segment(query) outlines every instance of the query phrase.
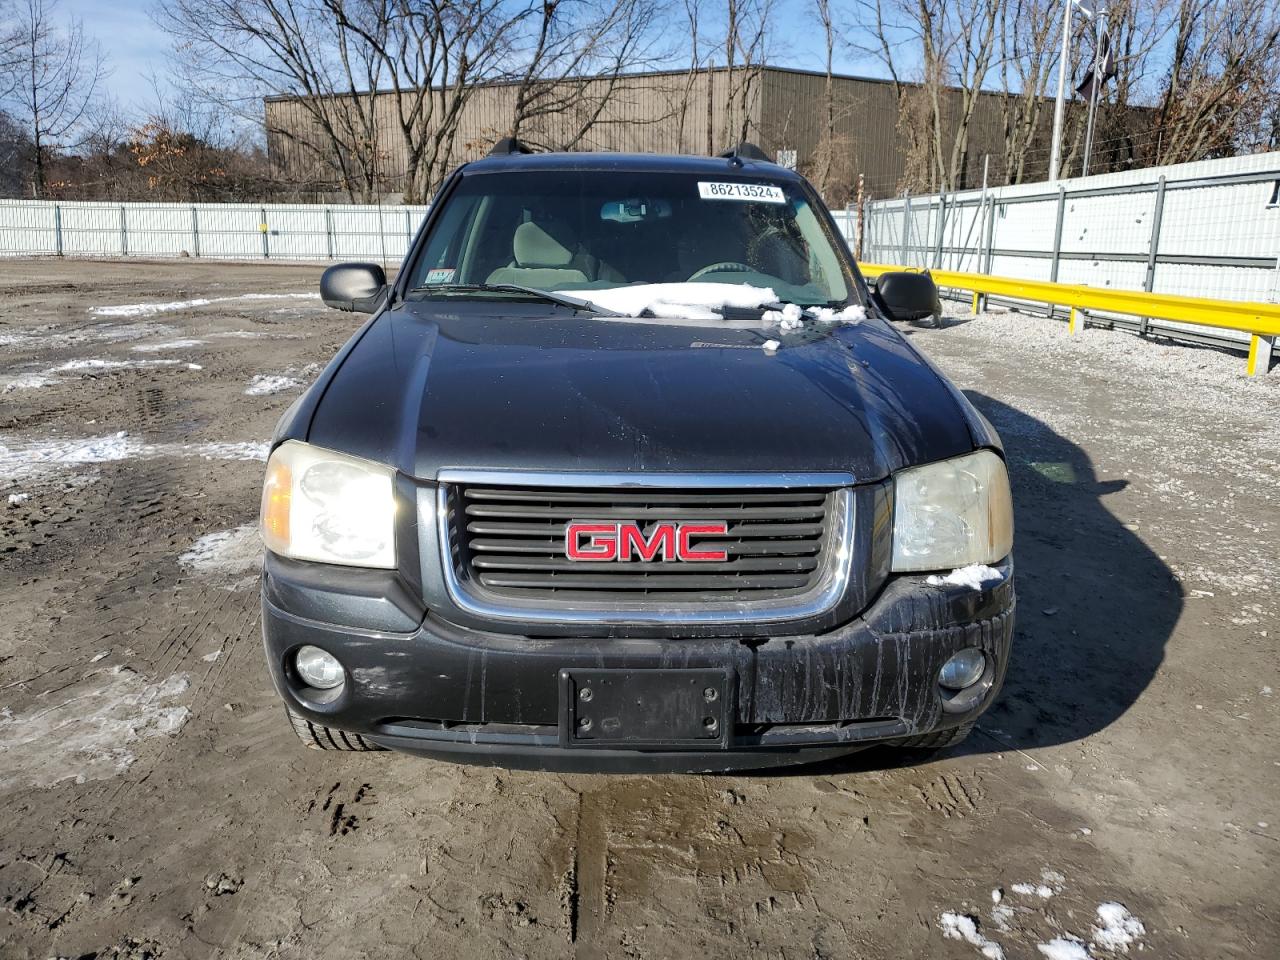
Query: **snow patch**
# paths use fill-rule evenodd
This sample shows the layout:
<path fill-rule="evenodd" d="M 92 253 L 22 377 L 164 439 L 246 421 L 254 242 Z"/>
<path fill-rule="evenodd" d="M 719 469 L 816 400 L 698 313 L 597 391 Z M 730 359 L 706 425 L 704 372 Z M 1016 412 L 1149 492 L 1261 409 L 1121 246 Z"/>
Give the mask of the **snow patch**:
<path fill-rule="evenodd" d="M 976 591 L 981 590 L 987 585 L 1001 582 L 1004 578 L 1003 574 L 997 569 L 982 564 L 975 564 L 956 569 L 944 576 L 930 575 L 926 581 L 929 585 L 942 586 L 964 586 Z M 1016 892 L 1018 884 L 1013 888 Z"/>
<path fill-rule="evenodd" d="M 765 311 L 762 318 L 765 322 L 778 325 L 781 331 L 786 332 L 799 328 L 803 325 L 804 311 L 799 305 L 789 303 L 784 305 L 782 311 L 774 310 Z"/>
<path fill-rule="evenodd" d="M 1004 960 L 1004 951 L 1000 945 L 984 936 L 979 930 L 976 919 L 970 916 L 953 912 L 943 912 L 939 918 L 939 926 L 944 936 L 949 939 L 962 940 L 978 948 L 982 955 L 989 960 Z"/>
<path fill-rule="evenodd" d="M 780 342 L 774 339 L 766 340 L 761 346 L 765 353 L 772 355 L 780 348 Z"/>
<path fill-rule="evenodd" d="M 632 286 L 584 291 L 561 291 L 561 295 L 579 298 L 630 317 L 639 317 L 647 312 L 655 317 L 666 319 L 721 320 L 721 315 L 715 311 L 727 308 L 754 309 L 777 302 L 778 298 L 772 288 L 759 288 L 744 284 L 680 283 L 637 284 Z"/>
<path fill-rule="evenodd" d="M 77 783 L 119 775 L 136 760 L 131 746 L 142 740 L 177 734 L 190 716 L 189 708 L 174 702 L 189 688 L 186 674 L 176 674 L 153 684 L 123 665 L 105 673 L 92 673 L 80 683 L 59 693 L 64 699 L 54 705 L 41 705 L 24 714 L 0 713 L 0 787 L 22 786 L 48 787 L 69 779 Z"/>
<path fill-rule="evenodd" d="M 137 303 L 133 304 L 94 307 L 89 310 L 92 315 L 102 317 L 125 317 L 148 316 L 160 313 L 175 312 L 218 303 L 249 300 L 296 299 L 319 299 L 319 293 L 279 293 L 275 294 L 245 294 L 226 297 L 198 298 L 182 301 Z"/>
<path fill-rule="evenodd" d="M 1092 931 L 1094 943 L 1101 948 L 1117 952 L 1127 953 L 1130 946 L 1139 941 L 1146 933 L 1144 925 L 1121 904 L 1114 902 L 1106 902 L 1098 906 L 1096 911 L 1099 923 Z"/>
<path fill-rule="evenodd" d="M 7 501 L 10 506 L 20 505 L 30 499 L 30 493 L 16 493 L 8 495 Z"/>
<path fill-rule="evenodd" d="M 1037 949 L 1049 960 L 1091 960 L 1085 944 L 1076 938 L 1068 936 L 1055 938 L 1047 943 L 1038 944 Z"/>
<path fill-rule="evenodd" d="M 212 460 L 266 460 L 269 444 L 264 442 L 221 442 L 148 444 L 123 432 L 92 438 L 47 438 L 8 445 L 0 443 L 0 478 L 17 480 L 86 464 L 113 462 L 134 458 L 179 457 L 197 456 Z"/>
<path fill-rule="evenodd" d="M 217 661 L 223 655 L 223 649 L 219 649 L 214 651 L 201 657 L 202 661 L 212 663 Z"/>
<path fill-rule="evenodd" d="M 256 396 L 262 396 L 274 394 L 300 386 L 302 381 L 293 377 L 281 375 L 255 375 L 251 380 L 249 385 L 244 391 L 245 395 Z"/>
<path fill-rule="evenodd" d="M 1054 894 L 1054 890 L 1045 884 L 1016 883 L 1011 885 L 1011 889 L 1017 894 L 1025 896 L 1037 896 L 1044 899 L 1051 898 Z"/>
<path fill-rule="evenodd" d="M 27 373 L 0 377 L 0 393 L 7 393 L 14 390 L 36 389 L 56 384 L 58 380 L 43 373 Z"/>
<path fill-rule="evenodd" d="M 90 358 L 68 361 L 48 371 L 49 373 L 94 370 L 104 370 L 178 365 L 181 361 L 168 359 L 126 360 L 115 360 Z"/>
<path fill-rule="evenodd" d="M 208 341 L 200 339 L 177 339 L 159 343 L 135 345 L 130 349 L 137 352 L 156 352 L 179 349 L 185 349 L 201 345 Z"/>
<path fill-rule="evenodd" d="M 256 524 L 247 524 L 230 530 L 207 534 L 199 538 L 192 547 L 178 558 L 181 565 L 198 573 L 221 575 L 235 575 L 249 570 L 261 561 L 262 547 Z"/>

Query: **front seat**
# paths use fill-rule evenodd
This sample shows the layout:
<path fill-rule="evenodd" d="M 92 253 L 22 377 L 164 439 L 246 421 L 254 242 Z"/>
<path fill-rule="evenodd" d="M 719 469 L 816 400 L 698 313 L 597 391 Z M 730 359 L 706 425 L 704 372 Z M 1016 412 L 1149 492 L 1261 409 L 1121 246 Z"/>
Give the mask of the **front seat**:
<path fill-rule="evenodd" d="M 571 228 L 560 221 L 523 222 L 515 229 L 512 240 L 513 260 L 508 266 L 495 269 L 486 280 L 492 284 L 514 284 L 546 289 L 556 289 L 562 285 L 590 283 L 598 279 L 613 282 L 623 282 L 620 274 L 583 250 Z"/>

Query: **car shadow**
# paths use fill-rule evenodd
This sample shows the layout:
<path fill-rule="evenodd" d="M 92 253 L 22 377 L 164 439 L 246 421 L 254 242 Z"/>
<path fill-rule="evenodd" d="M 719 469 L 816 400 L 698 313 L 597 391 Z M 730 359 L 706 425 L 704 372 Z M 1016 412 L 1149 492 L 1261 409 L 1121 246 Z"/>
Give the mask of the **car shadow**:
<path fill-rule="evenodd" d="M 970 400 L 995 425 L 1005 443 L 1015 507 L 1015 579 L 1018 602 L 1013 650 L 1005 684 L 995 704 L 980 718 L 977 731 L 948 754 L 971 755 L 1059 745 L 1097 734 L 1121 717 L 1145 691 L 1162 663 L 1164 650 L 1184 607 L 1184 592 L 1169 566 L 1105 503 L 1108 496 L 1126 488 L 1126 479 L 1101 479 L 1086 452 L 1035 417 L 981 393 L 965 391 Z M 881 769 L 921 762 L 909 752 L 875 748 L 835 761 L 802 768 L 805 774 Z"/>

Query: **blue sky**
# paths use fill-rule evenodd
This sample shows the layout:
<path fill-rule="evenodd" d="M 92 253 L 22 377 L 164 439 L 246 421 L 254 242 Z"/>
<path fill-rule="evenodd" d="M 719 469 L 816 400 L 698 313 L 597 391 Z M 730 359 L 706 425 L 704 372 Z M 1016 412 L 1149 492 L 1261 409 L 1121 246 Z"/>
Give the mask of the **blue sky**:
<path fill-rule="evenodd" d="M 61 13 L 74 15 L 83 22 L 86 36 L 96 39 L 109 60 L 113 75 L 107 81 L 107 88 L 127 110 L 152 106 L 155 100 L 148 77 L 151 73 L 167 75 L 166 54 L 169 48 L 169 38 L 153 24 L 148 13 L 151 4 L 145 0 L 61 0 L 57 6 Z"/>
<path fill-rule="evenodd" d="M 169 37 L 155 26 L 149 15 L 153 0 L 59 0 L 58 9 L 81 19 L 87 36 L 97 40 L 108 59 L 112 72 L 106 87 L 127 112 L 143 115 L 155 106 L 155 97 L 150 79 L 154 73 L 164 85 L 169 75 L 167 56 L 170 46 Z M 797 24 L 790 29 L 783 27 L 777 38 L 778 50 L 773 60 L 776 65 L 806 69 L 822 70 L 821 32 L 811 28 L 804 17 L 778 17 L 779 21 Z M 880 76 L 879 66 L 849 53 L 837 52 L 835 67 L 837 72 Z M 800 6 L 803 0 L 783 0 L 788 5 Z"/>

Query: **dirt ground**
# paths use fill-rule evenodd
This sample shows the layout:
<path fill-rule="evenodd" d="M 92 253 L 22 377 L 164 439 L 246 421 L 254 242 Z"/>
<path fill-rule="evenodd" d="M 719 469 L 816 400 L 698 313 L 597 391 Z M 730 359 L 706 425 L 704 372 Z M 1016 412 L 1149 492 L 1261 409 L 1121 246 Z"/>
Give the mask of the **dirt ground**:
<path fill-rule="evenodd" d="M 254 531 L 264 443 L 281 413 L 359 322 L 301 295 L 315 290 L 319 267 L 0 261 L 0 957 L 514 957 L 955 958 L 1274 957 L 1280 949 L 1280 705 L 1277 648 L 1280 595 L 1280 371 L 1247 381 L 1242 357 L 1096 330 L 1069 339 L 1063 326 L 1027 316 L 991 314 L 907 330 L 1000 428 L 1009 449 L 1016 500 L 1019 625 L 1007 688 L 967 744 L 914 766 L 883 750 L 787 774 L 709 777 L 545 775 L 461 767 L 391 754 L 345 755 L 304 751 L 289 729 L 261 662 Z"/>

